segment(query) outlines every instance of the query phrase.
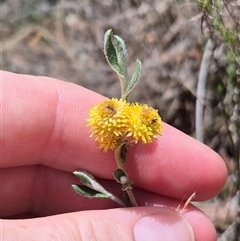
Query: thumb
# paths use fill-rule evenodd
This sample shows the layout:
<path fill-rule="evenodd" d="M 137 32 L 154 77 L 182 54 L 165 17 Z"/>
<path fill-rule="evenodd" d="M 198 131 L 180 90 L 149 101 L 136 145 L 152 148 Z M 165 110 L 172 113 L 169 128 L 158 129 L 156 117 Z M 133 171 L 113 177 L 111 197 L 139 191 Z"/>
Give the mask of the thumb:
<path fill-rule="evenodd" d="M 4 241 L 17 240 L 35 240 L 54 240 L 63 241 L 67 240 L 96 241 L 117 241 L 121 240 L 134 241 L 150 240 L 153 241 L 160 240 L 169 241 L 167 240 L 190 241 L 195 240 L 192 227 L 188 223 L 178 212 L 165 208 L 143 207 L 136 208 L 127 208 L 106 210 L 77 212 L 33 219 L 19 220 L 2 220 L 2 236 Z"/>

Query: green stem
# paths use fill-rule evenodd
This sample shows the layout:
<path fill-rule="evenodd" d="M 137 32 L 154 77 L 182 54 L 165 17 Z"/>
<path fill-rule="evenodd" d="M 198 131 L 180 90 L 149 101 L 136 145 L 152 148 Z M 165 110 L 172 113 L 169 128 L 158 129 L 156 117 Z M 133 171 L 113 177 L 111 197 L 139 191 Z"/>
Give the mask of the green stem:
<path fill-rule="evenodd" d="M 115 159 L 118 169 L 120 169 L 125 173 L 126 173 L 124 169 L 124 164 L 126 160 L 126 156 L 127 146 L 125 139 L 124 139 L 120 141 L 122 144 L 114 150 L 114 155 Z M 138 205 L 132 190 L 134 188 L 130 185 L 129 185 L 126 187 L 124 187 L 124 184 L 127 182 L 132 183 L 128 178 L 127 176 L 124 177 L 128 179 L 125 179 L 124 182 L 121 182 L 123 186 L 123 190 L 127 193 L 130 202 L 133 207 L 137 207 Z"/>
<path fill-rule="evenodd" d="M 132 187 L 126 190 L 126 191 L 128 195 L 130 201 L 133 207 L 137 207 L 138 205 L 134 195 L 132 191 Z"/>
<path fill-rule="evenodd" d="M 118 75 L 120 83 L 121 89 L 121 98 L 123 99 L 127 99 L 123 97 L 125 96 L 124 95 L 126 87 L 126 79 L 124 78 L 121 77 L 123 76 Z"/>

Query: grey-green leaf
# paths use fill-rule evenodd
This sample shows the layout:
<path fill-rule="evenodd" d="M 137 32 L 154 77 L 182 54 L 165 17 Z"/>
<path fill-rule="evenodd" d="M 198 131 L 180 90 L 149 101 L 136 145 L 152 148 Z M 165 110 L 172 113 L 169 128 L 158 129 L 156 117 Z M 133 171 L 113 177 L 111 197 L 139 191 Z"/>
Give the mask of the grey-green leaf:
<path fill-rule="evenodd" d="M 121 68 L 118 62 L 118 58 L 115 46 L 114 46 L 112 41 L 113 39 L 113 33 L 112 28 L 105 33 L 104 40 L 104 53 L 107 60 L 112 69 L 120 75 L 121 75 L 123 79 L 124 75 L 124 73 Z"/>
<path fill-rule="evenodd" d="M 125 172 L 121 169 L 116 169 L 113 174 L 114 177 L 117 182 L 122 183 L 121 178 L 122 178 L 126 177 L 127 180 L 127 177 L 127 176 Z"/>
<path fill-rule="evenodd" d="M 124 92 L 123 98 L 126 99 L 129 94 L 135 86 L 137 83 L 141 74 L 142 69 L 142 65 L 140 60 L 138 59 L 137 58 L 135 65 L 135 70 L 133 74 L 132 78 L 129 84 Z"/>
<path fill-rule="evenodd" d="M 104 198 L 108 198 L 114 201 L 120 205 L 123 206 L 125 206 L 122 200 L 121 200 L 117 197 L 105 189 L 96 181 L 92 175 L 84 171 L 76 171 L 72 173 L 80 179 L 80 180 L 85 186 L 73 184 L 72 187 L 78 194 L 91 198 L 95 197 L 96 199 L 97 197 Z"/>
<path fill-rule="evenodd" d="M 91 186 L 92 180 L 94 181 L 95 179 L 92 175 L 84 171 L 74 171 L 73 174 L 79 178 L 82 183 L 86 185 Z"/>
<path fill-rule="evenodd" d="M 75 192 L 83 196 L 85 196 L 91 198 L 110 198 L 111 195 L 110 194 L 106 192 L 106 193 L 99 192 L 90 188 L 86 186 L 79 185 L 73 184 L 72 187 Z"/>
<path fill-rule="evenodd" d="M 88 187 L 100 192 L 104 192 L 106 191 L 95 179 L 92 175 L 84 171 L 77 171 L 73 172 L 74 175 L 78 177 L 83 184 Z"/>
<path fill-rule="evenodd" d="M 116 35 L 113 35 L 113 37 L 116 43 L 116 51 L 118 62 L 118 63 L 125 78 L 126 80 L 127 76 L 127 56 L 127 49 L 123 39 Z"/>

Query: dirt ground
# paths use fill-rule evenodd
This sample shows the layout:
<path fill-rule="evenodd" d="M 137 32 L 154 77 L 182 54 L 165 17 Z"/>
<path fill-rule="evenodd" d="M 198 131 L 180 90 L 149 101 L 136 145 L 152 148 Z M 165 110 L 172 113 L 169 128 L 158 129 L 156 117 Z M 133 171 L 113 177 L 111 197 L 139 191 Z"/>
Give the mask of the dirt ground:
<path fill-rule="evenodd" d="M 29 0 L 5 0 L 1 5 L 2 10 L 1 19 L 2 23 L 1 36 L 2 69 L 18 73 L 53 77 L 66 81 L 73 82 L 109 97 L 121 95 L 117 77 L 105 60 L 103 52 L 103 37 L 106 30 L 112 28 L 115 33 L 123 38 L 128 48 L 129 62 L 129 78 L 131 76 L 136 58 L 141 59 L 143 66 L 143 72 L 140 80 L 130 97 L 130 101 L 137 101 L 148 104 L 159 110 L 163 120 L 191 136 L 195 136 L 195 114 L 196 88 L 201 61 L 207 39 L 207 35 L 201 21 L 201 13 L 195 1 L 185 0 L 162 0 L 124 0 L 120 1 L 108 0 L 76 0 L 66 1 L 51 0 L 45 1 Z M 204 142 L 223 156 L 229 168 L 229 175 L 235 171 L 226 137 L 226 130 L 219 120 L 221 115 L 216 109 L 219 96 L 215 94 L 213 86 L 217 86 L 223 66 L 216 66 L 213 61 L 210 66 L 209 76 L 207 84 L 207 96 L 208 104 L 205 114 L 206 126 Z M 204 206 L 220 234 L 234 221 L 236 208 L 236 204 L 233 205 L 231 217 L 227 216 L 229 201 L 237 190 L 233 190 L 231 194 L 220 196 L 209 202 Z M 216 214 L 219 208 L 225 208 L 225 214 L 219 218 Z"/>

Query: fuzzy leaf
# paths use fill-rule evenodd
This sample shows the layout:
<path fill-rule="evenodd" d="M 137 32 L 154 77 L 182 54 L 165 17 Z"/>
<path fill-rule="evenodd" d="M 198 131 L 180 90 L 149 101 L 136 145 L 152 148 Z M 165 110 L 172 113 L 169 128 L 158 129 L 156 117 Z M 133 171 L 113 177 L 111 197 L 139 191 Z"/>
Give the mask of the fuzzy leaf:
<path fill-rule="evenodd" d="M 125 44 L 123 40 L 123 39 L 116 35 L 113 35 L 113 37 L 116 43 L 116 51 L 118 62 L 118 63 L 125 78 L 126 80 L 127 76 L 127 49 Z"/>
<path fill-rule="evenodd" d="M 93 176 L 88 173 L 84 171 L 76 171 L 72 173 L 76 176 L 77 176 L 84 185 L 79 185 L 73 184 L 72 187 L 76 193 L 81 194 L 79 195 L 85 196 L 91 198 L 107 198 L 112 200 L 122 206 L 126 206 L 125 205 L 122 200 L 121 200 L 117 197 L 105 189 L 95 180 Z"/>
<path fill-rule="evenodd" d="M 122 144 L 117 147 L 114 151 L 114 155 L 116 160 L 121 166 L 125 163 L 126 159 L 126 156 L 128 145 L 127 141 L 124 141 Z"/>
<path fill-rule="evenodd" d="M 116 181 L 122 184 L 121 178 L 124 177 L 128 178 L 127 177 L 127 176 L 125 172 L 121 169 L 116 169 L 113 174 Z"/>
<path fill-rule="evenodd" d="M 88 186 L 89 184 L 91 187 L 91 180 L 95 180 L 93 176 L 90 174 L 84 171 L 76 171 L 72 173 L 74 174 L 74 175 L 78 177 L 83 184 Z"/>
<path fill-rule="evenodd" d="M 122 190 L 124 190 L 124 191 L 131 187 L 133 183 L 132 181 L 128 179 L 127 175 L 124 170 L 118 168 L 118 169 L 115 170 L 113 174 L 114 177 L 117 182 L 122 184 Z"/>
<path fill-rule="evenodd" d="M 135 65 L 135 70 L 133 74 L 132 78 L 129 84 L 124 92 L 123 98 L 127 98 L 127 97 L 132 90 L 134 88 L 138 81 L 141 74 L 142 68 L 141 61 L 138 59 L 137 58 Z"/>
<path fill-rule="evenodd" d="M 115 47 L 113 44 L 113 33 L 112 28 L 105 33 L 104 40 L 104 53 L 107 60 L 112 69 L 119 75 L 123 78 L 124 78 L 124 73 L 122 70 L 120 64 L 119 66 L 118 56 L 120 55 L 118 52 L 118 55 Z M 120 51 L 120 48 L 119 49 Z"/>
<path fill-rule="evenodd" d="M 103 192 L 101 193 L 107 192 L 95 179 L 93 176 L 88 173 L 84 171 L 76 171 L 72 173 L 76 176 L 77 176 L 84 185 L 99 192 Z"/>
<path fill-rule="evenodd" d="M 90 188 L 86 186 L 79 185 L 73 184 L 72 187 L 75 192 L 83 196 L 91 198 L 110 198 L 111 194 L 99 192 Z"/>

